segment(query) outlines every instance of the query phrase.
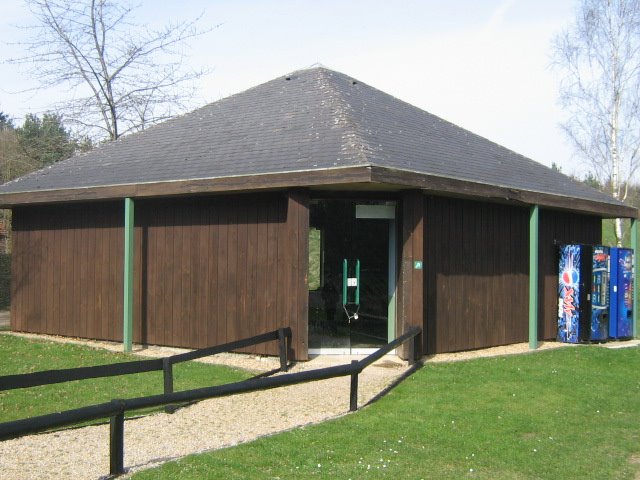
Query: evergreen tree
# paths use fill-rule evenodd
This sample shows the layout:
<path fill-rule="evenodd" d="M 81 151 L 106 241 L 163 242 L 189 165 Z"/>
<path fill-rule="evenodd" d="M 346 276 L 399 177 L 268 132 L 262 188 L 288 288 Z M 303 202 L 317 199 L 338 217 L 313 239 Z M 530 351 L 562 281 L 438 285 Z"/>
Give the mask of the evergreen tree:
<path fill-rule="evenodd" d="M 41 118 L 33 114 L 27 114 L 22 127 L 15 129 L 21 151 L 35 168 L 40 168 L 72 156 L 77 149 L 78 143 L 65 128 L 59 115 L 54 113 L 45 113 Z"/>
<path fill-rule="evenodd" d="M 14 128 L 13 121 L 9 116 L 2 111 L 0 111 L 0 131 L 11 130 Z"/>

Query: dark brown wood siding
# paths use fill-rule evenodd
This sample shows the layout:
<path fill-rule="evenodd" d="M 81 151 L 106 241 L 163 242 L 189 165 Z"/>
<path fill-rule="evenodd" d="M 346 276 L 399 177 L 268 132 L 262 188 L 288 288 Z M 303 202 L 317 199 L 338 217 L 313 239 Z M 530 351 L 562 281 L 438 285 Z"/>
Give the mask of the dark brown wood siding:
<path fill-rule="evenodd" d="M 528 209 L 482 202 L 434 197 L 425 197 L 425 300 L 427 353 L 436 353 L 465 350 L 528 341 Z"/>
<path fill-rule="evenodd" d="M 199 197 L 185 199 L 136 201 L 136 232 L 134 299 L 134 342 L 198 348 L 250 336 L 283 326 L 291 326 L 294 332 L 293 350 L 296 358 L 307 358 L 307 324 L 308 200 L 303 192 L 281 192 L 272 194 Z M 114 340 L 122 340 L 123 201 L 106 204 L 24 207 L 15 210 L 12 317 L 15 330 Z M 254 352 L 273 354 L 277 351 L 274 343 L 257 347 Z"/>
<path fill-rule="evenodd" d="M 11 310 L 12 328 L 17 331 L 22 331 L 93 338 L 122 340 L 122 289 L 123 213 L 120 203 L 112 202 L 101 204 L 28 207 L 14 209 L 13 223 L 12 304 Z"/>
<path fill-rule="evenodd" d="M 397 314 L 396 335 L 404 333 L 409 326 L 418 326 L 424 329 L 424 299 L 423 292 L 424 270 L 414 268 L 414 261 L 424 261 L 424 195 L 417 191 L 403 192 L 401 199 L 401 207 L 400 266 L 399 270 Z M 400 352 L 401 356 L 406 357 L 408 349 L 406 344 Z M 423 334 L 419 341 L 426 338 Z"/>
<path fill-rule="evenodd" d="M 602 222 L 599 217 L 549 210 L 541 210 L 539 228 L 539 277 L 540 286 L 538 335 L 540 340 L 555 339 L 557 334 L 558 262 L 559 261 L 557 243 L 599 244 L 601 240 Z"/>
<path fill-rule="evenodd" d="M 177 200 L 153 200 L 137 202 L 137 225 L 142 231 L 142 252 L 144 269 L 142 273 L 143 295 L 140 299 L 143 330 L 142 341 L 151 344 L 161 344 L 200 348 L 254 335 L 283 326 L 291 326 L 294 331 L 294 349 L 298 358 L 307 358 L 306 297 L 308 208 L 305 195 L 296 193 L 284 193 L 227 197 L 199 197 Z M 276 354 L 275 345 L 265 344 L 251 350 L 259 353 Z"/>

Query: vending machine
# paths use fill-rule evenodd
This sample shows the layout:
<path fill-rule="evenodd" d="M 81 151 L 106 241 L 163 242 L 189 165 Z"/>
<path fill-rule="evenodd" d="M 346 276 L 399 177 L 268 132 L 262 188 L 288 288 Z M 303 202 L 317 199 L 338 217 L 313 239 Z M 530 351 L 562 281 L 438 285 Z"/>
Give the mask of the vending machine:
<path fill-rule="evenodd" d="M 613 339 L 619 339 L 630 338 L 633 334 L 633 250 L 624 248 L 611 248 L 610 257 L 610 312 L 609 337 Z"/>
<path fill-rule="evenodd" d="M 610 310 L 610 248 L 602 246 L 595 246 L 592 251 L 591 288 L 591 297 L 590 301 L 591 309 L 590 334 L 589 341 L 606 341 L 609 336 Z"/>
<path fill-rule="evenodd" d="M 558 321 L 558 341 L 573 343 L 593 341 L 605 341 L 609 336 L 609 266 L 610 256 L 608 247 L 572 244 L 560 246 L 559 252 Z"/>
<path fill-rule="evenodd" d="M 558 311 L 558 334 L 557 339 L 562 342 L 571 343 L 577 343 L 585 338 L 586 316 L 583 311 L 587 303 L 586 290 L 584 283 L 585 261 L 588 256 L 585 251 L 585 246 L 575 244 L 573 245 L 560 245 L 559 250 L 559 281 L 558 292 L 559 296 Z"/>

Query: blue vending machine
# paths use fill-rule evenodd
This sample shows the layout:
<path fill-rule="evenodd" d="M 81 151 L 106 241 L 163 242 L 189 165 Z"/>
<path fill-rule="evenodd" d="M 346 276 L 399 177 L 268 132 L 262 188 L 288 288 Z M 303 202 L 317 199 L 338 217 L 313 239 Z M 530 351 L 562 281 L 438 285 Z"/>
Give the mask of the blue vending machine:
<path fill-rule="evenodd" d="M 609 337 L 613 339 L 622 339 L 632 337 L 633 333 L 633 250 L 625 248 L 611 248 L 610 265 L 610 301 L 611 305 L 610 312 Z"/>
<path fill-rule="evenodd" d="M 559 254 L 558 319 L 558 332 L 557 339 L 562 342 L 575 343 L 593 341 L 605 341 L 609 335 L 609 247 L 572 244 L 560 246 Z"/>
<path fill-rule="evenodd" d="M 557 339 L 562 342 L 571 343 L 577 343 L 585 338 L 585 316 L 582 307 L 587 303 L 586 290 L 584 283 L 584 259 L 589 257 L 585 254 L 583 245 L 572 244 L 574 245 L 560 245 L 559 250 L 559 279 L 558 293 L 559 297 L 558 308 L 558 332 Z"/>

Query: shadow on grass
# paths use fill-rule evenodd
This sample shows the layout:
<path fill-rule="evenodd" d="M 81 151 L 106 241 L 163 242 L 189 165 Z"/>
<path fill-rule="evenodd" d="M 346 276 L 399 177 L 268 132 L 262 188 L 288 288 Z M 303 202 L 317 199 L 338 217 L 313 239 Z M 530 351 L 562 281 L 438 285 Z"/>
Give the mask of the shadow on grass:
<path fill-rule="evenodd" d="M 413 365 L 399 376 L 391 383 L 387 386 L 381 391 L 373 397 L 360 408 L 365 407 L 376 402 L 384 397 L 406 379 L 424 366 L 424 360 L 419 360 Z"/>

